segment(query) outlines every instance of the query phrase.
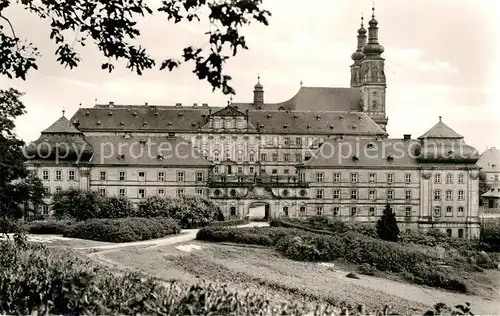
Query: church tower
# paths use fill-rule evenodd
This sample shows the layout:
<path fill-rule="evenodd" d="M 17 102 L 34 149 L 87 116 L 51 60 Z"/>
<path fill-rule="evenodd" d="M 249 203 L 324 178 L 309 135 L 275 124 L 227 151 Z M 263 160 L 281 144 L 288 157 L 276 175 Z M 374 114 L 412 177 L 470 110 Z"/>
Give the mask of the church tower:
<path fill-rule="evenodd" d="M 361 78 L 361 82 L 360 86 L 361 90 L 363 111 L 367 113 L 371 118 L 385 130 L 388 122 L 386 115 L 386 79 L 384 69 L 384 58 L 380 57 L 384 51 L 384 47 L 378 43 L 378 22 L 375 18 L 375 9 L 372 8 L 373 13 L 372 18 L 369 22 L 368 35 L 368 43 L 363 48 L 364 58 L 360 61 Z"/>
<path fill-rule="evenodd" d="M 351 66 L 351 87 L 361 87 L 361 61 L 365 56 L 363 52 L 363 48 L 366 44 L 366 30 L 363 25 L 363 16 L 361 19 L 361 26 L 359 30 L 358 29 L 358 34 L 357 39 L 358 37 L 357 50 L 351 55 L 351 59 L 355 62 Z"/>

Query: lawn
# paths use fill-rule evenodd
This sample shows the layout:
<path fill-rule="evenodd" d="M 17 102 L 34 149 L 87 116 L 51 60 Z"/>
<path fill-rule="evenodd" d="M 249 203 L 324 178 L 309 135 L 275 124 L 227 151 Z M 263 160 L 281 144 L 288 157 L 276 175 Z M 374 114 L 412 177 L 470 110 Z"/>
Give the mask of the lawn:
<path fill-rule="evenodd" d="M 345 279 L 346 271 L 334 272 L 313 263 L 297 262 L 284 258 L 274 250 L 258 247 L 190 242 L 203 248 L 189 253 L 177 250 L 174 245 L 149 250 L 139 249 L 121 249 L 100 254 L 108 263 L 112 261 L 122 267 L 135 268 L 164 279 L 177 279 L 191 282 L 199 278 L 209 281 L 217 281 L 227 283 L 234 289 L 270 294 L 280 300 L 295 301 L 299 300 L 314 301 L 319 299 L 338 302 L 347 301 L 353 304 L 365 304 L 367 308 L 382 308 L 386 303 L 398 311 L 409 314 L 426 309 L 430 306 L 406 300 L 378 291 L 371 290 Z"/>

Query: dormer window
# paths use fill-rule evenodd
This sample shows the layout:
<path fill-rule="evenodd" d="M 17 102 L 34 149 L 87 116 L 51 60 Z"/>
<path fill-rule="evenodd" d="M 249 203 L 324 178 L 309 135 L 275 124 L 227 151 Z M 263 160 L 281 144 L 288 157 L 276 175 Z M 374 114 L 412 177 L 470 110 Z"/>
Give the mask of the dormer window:
<path fill-rule="evenodd" d="M 177 114 L 179 115 L 177 116 L 182 117 L 183 115 L 183 113 L 181 112 Z"/>
<path fill-rule="evenodd" d="M 164 156 L 160 154 L 159 153 L 157 157 L 158 159 L 158 160 L 162 161 L 164 157 Z"/>
<path fill-rule="evenodd" d="M 319 116 L 318 114 L 316 117 L 317 120 L 320 120 L 321 118 L 320 114 Z"/>
<path fill-rule="evenodd" d="M 311 125 L 309 123 L 307 126 L 307 129 L 311 129 Z"/>
<path fill-rule="evenodd" d="M 111 112 L 110 110 L 108 113 L 109 116 L 112 116 L 113 114 L 112 110 Z"/>
<path fill-rule="evenodd" d="M 125 156 L 124 154 L 120 154 L 119 156 L 118 154 L 118 159 L 122 160 L 126 157 Z"/>
<path fill-rule="evenodd" d="M 144 140 L 140 140 L 140 144 L 143 145 L 147 144 L 146 143 L 146 140 L 142 139 Z"/>
<path fill-rule="evenodd" d="M 100 121 L 97 121 L 96 124 L 98 126 L 102 125 L 101 124 Z"/>
<path fill-rule="evenodd" d="M 388 161 L 393 161 L 394 159 L 395 158 L 391 155 L 390 154 L 387 158 Z"/>
<path fill-rule="evenodd" d="M 260 124 L 260 128 L 264 128 L 264 125 L 262 124 Z"/>
<path fill-rule="evenodd" d="M 283 127 L 284 128 L 286 129 L 288 126 L 287 124 L 284 124 Z"/>
<path fill-rule="evenodd" d="M 353 130 L 357 130 L 357 126 L 353 125 L 352 128 Z"/>
<path fill-rule="evenodd" d="M 168 126 L 172 126 L 172 122 L 168 122 L 167 124 Z"/>
<path fill-rule="evenodd" d="M 357 161 L 359 160 L 357 156 L 353 156 L 352 159 L 352 160 L 356 162 Z"/>
<path fill-rule="evenodd" d="M 338 118 L 340 120 L 342 120 L 344 117 L 345 116 L 339 115 Z"/>
<path fill-rule="evenodd" d="M 334 125 L 330 125 L 330 129 L 334 130 L 332 129 L 334 129 Z"/>
<path fill-rule="evenodd" d="M 272 115 L 268 114 L 267 117 L 267 119 L 269 119 L 273 116 Z"/>
<path fill-rule="evenodd" d="M 143 123 L 143 127 L 146 127 L 148 125 L 147 121 L 144 121 Z"/>
<path fill-rule="evenodd" d="M 294 115 L 293 118 L 296 119 L 298 118 L 298 115 Z"/>
<path fill-rule="evenodd" d="M 90 112 L 88 110 L 85 112 L 85 116 L 90 116 Z"/>
<path fill-rule="evenodd" d="M 159 112 L 155 112 L 155 116 L 158 117 L 159 116 Z"/>
<path fill-rule="evenodd" d="M 124 126 L 124 122 L 122 120 L 120 123 L 121 128 L 122 127 Z"/>
<path fill-rule="evenodd" d="M 134 111 L 133 114 L 134 117 L 138 115 L 136 111 Z"/>
<path fill-rule="evenodd" d="M 196 126 L 196 123 L 193 122 L 192 124 L 191 122 L 191 126 L 194 127 Z"/>
<path fill-rule="evenodd" d="M 373 143 L 369 143 L 368 145 L 367 143 L 367 148 L 373 148 L 374 144 L 373 146 Z"/>

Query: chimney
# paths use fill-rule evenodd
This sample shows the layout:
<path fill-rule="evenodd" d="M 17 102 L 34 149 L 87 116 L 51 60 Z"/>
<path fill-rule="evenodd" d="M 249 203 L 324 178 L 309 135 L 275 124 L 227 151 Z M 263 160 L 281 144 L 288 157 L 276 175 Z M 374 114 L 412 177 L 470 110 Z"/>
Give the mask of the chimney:
<path fill-rule="evenodd" d="M 182 105 L 182 103 L 176 103 L 175 107 L 181 107 Z"/>
<path fill-rule="evenodd" d="M 404 138 L 402 139 L 407 140 L 411 140 L 411 134 L 404 134 Z"/>
<path fill-rule="evenodd" d="M 193 107 L 197 107 L 198 105 L 198 103 L 193 103 Z"/>
<path fill-rule="evenodd" d="M 114 106 L 114 102 L 112 101 L 109 102 L 109 107 L 113 107 Z"/>
<path fill-rule="evenodd" d="M 148 102 L 145 102 L 145 106 L 148 106 Z"/>
<path fill-rule="evenodd" d="M 203 103 L 202 106 L 204 108 L 208 108 L 208 103 Z"/>

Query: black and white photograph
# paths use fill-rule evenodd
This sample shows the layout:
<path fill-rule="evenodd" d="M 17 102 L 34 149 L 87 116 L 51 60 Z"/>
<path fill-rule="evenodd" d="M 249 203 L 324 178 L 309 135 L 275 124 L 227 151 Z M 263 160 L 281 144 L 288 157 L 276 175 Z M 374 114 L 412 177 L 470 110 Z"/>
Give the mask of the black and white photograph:
<path fill-rule="evenodd" d="M 0 0 L 0 315 L 300 315 L 315 316 L 422 315 L 500 315 L 500 45 L 499 0 L 485 0 Z"/>

